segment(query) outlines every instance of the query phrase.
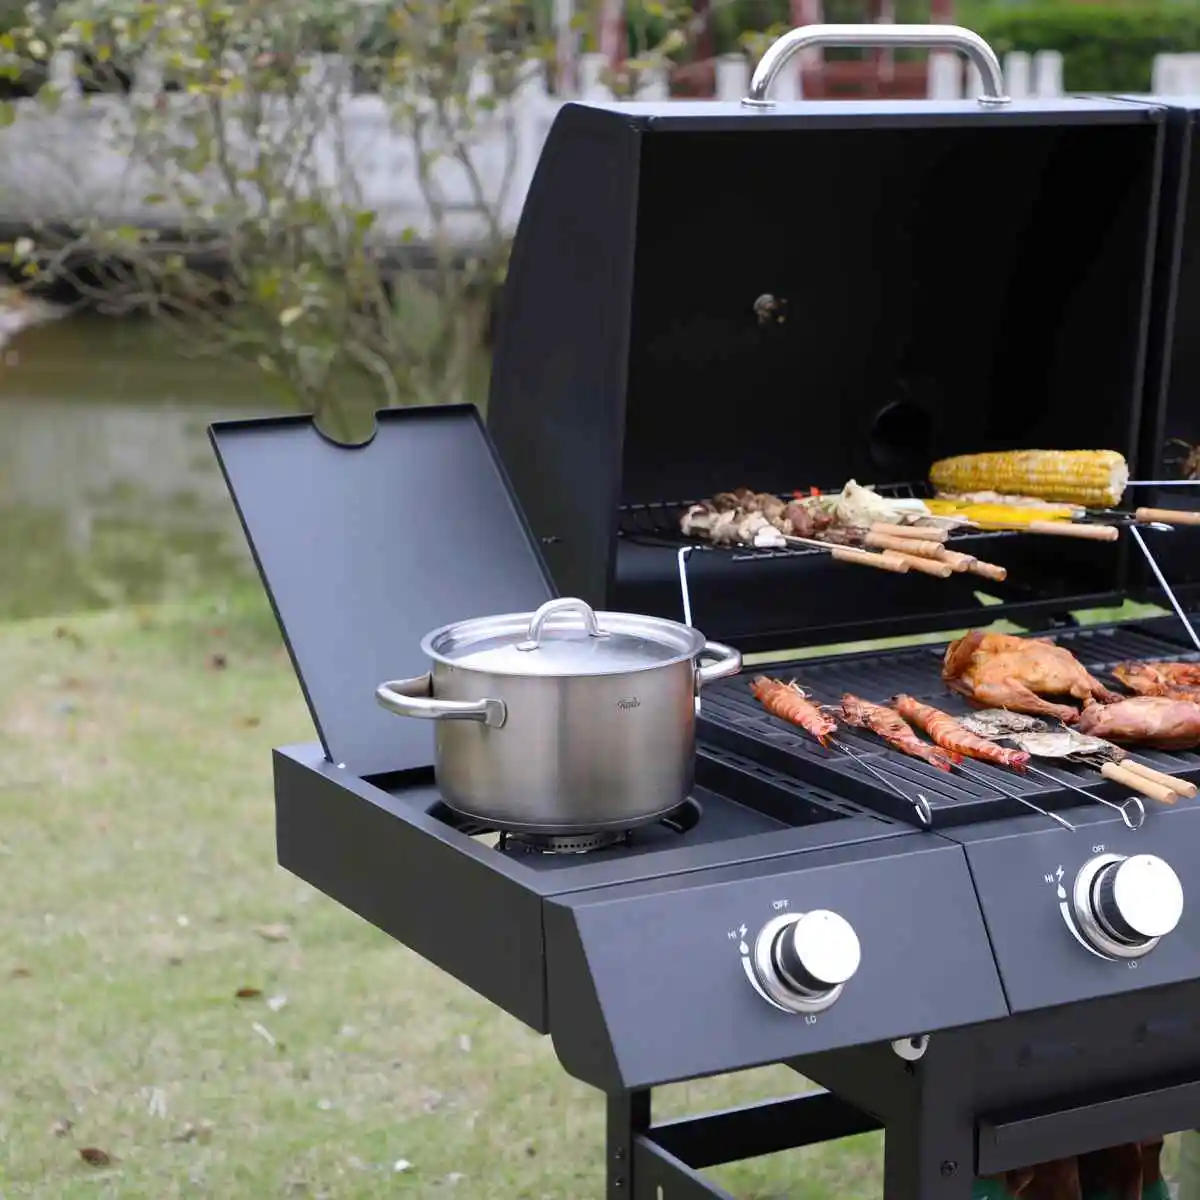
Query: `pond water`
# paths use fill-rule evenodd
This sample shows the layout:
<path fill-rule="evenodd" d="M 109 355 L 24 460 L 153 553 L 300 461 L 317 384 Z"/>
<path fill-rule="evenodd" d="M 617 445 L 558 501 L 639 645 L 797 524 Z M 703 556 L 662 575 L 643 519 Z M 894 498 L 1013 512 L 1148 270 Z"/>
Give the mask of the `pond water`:
<path fill-rule="evenodd" d="M 26 328 L 0 349 L 0 619 L 175 599 L 200 590 L 220 590 L 254 574 L 247 549 L 207 438 L 206 425 L 215 420 L 287 411 L 260 370 L 241 364 L 182 357 L 176 345 L 149 321 L 80 316 Z"/>

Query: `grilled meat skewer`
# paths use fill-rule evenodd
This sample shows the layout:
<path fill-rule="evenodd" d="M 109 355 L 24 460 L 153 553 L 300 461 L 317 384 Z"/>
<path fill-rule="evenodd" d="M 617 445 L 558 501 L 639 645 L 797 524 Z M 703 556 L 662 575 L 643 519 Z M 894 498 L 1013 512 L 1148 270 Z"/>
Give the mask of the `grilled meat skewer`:
<path fill-rule="evenodd" d="M 842 698 L 842 713 L 847 724 L 873 732 L 894 749 L 927 762 L 941 770 L 949 772 L 953 764 L 961 759 L 958 755 L 921 741 L 900 715 L 887 707 L 864 700 L 847 692 Z"/>

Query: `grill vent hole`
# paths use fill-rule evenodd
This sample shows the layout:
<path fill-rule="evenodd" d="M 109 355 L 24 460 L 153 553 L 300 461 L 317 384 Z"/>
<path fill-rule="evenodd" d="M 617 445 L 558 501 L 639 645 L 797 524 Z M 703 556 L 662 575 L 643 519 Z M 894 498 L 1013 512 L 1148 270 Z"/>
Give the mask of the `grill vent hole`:
<path fill-rule="evenodd" d="M 881 480 L 889 482 L 919 481 L 925 477 L 932 457 L 933 421 L 926 411 L 909 401 L 901 400 L 886 405 L 875 417 L 869 433 L 869 455 L 871 463 Z"/>

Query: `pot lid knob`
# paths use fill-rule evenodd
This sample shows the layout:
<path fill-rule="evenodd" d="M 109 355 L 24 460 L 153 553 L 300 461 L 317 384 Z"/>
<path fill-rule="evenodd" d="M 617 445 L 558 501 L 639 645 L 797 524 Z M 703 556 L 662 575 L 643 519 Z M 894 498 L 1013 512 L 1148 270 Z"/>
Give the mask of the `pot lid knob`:
<path fill-rule="evenodd" d="M 599 638 L 609 636 L 606 632 L 600 629 L 594 610 L 582 599 L 566 597 L 549 601 L 538 608 L 531 618 L 525 639 L 517 644 L 517 649 L 524 652 L 532 651 L 539 648 L 544 630 L 550 618 L 561 613 L 577 613 L 582 617 L 585 629 L 589 637 Z"/>

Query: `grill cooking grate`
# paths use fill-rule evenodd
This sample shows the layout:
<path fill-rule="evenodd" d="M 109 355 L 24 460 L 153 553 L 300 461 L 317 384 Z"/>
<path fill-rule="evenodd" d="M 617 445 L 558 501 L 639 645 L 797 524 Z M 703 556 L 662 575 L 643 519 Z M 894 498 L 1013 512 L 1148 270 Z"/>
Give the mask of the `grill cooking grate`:
<path fill-rule="evenodd" d="M 915 823 L 913 809 L 848 757 L 835 750 L 825 751 L 802 731 L 766 713 L 749 692 L 750 679 L 761 672 L 796 681 L 820 704 L 836 704 L 845 691 L 881 704 L 902 691 L 958 716 L 971 711 L 963 698 L 946 690 L 939 677 L 944 645 L 933 645 L 906 650 L 773 666 L 748 667 L 742 675 L 705 688 L 700 719 L 702 739 L 759 761 L 771 769 L 834 791 L 873 810 L 907 823 Z M 842 726 L 838 736 L 912 794 L 919 792 L 929 801 L 934 829 L 1017 815 L 1028 815 L 1028 810 L 1014 800 L 956 772 L 949 774 L 885 747 L 871 735 Z M 1138 630 L 1103 628 L 1056 632 L 1055 642 L 1071 650 L 1091 672 L 1117 691 L 1123 690 L 1107 671 L 1120 661 L 1159 658 L 1196 661 L 1200 654 L 1181 654 L 1178 645 Z M 1051 811 L 1087 804 L 1079 794 L 1037 778 L 974 762 L 970 768 Z M 1081 785 L 1107 799 L 1122 799 L 1128 793 L 1082 765 L 1035 760 L 1040 768 Z M 1200 773 L 1200 756 L 1194 752 L 1137 751 L 1138 758 L 1166 773 L 1191 776 Z"/>

